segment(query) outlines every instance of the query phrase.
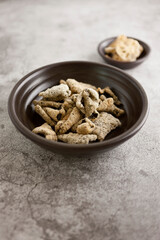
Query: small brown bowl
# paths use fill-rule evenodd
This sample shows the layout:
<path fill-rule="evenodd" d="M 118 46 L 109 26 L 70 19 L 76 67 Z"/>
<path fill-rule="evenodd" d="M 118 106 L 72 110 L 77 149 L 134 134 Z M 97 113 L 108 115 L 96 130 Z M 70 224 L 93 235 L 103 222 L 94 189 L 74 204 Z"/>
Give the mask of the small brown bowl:
<path fill-rule="evenodd" d="M 133 68 L 137 66 L 143 62 L 145 61 L 148 56 L 150 52 L 151 51 L 149 45 L 144 42 L 138 39 L 132 37 L 128 37 L 137 40 L 143 47 L 144 50 L 143 51 L 137 60 L 133 62 L 126 61 L 124 62 L 115 60 L 109 57 L 107 57 L 106 58 L 104 49 L 112 43 L 117 37 L 110 37 L 112 38 L 108 38 L 99 43 L 98 48 L 98 52 L 101 57 L 109 64 L 117 67 L 123 69 L 129 69 Z"/>
<path fill-rule="evenodd" d="M 61 62 L 42 67 L 30 73 L 22 78 L 14 87 L 10 94 L 8 102 L 8 109 L 10 118 L 17 129 L 25 136 L 42 147 L 61 154 L 68 155 L 89 155 L 104 151 L 107 151 L 118 146 L 130 138 L 137 133 L 146 121 L 148 110 L 148 102 L 146 94 L 142 87 L 133 77 L 114 67 L 108 65 L 91 62 L 75 61 L 71 61 L 69 62 Z M 58 84 L 60 79 L 66 79 L 68 78 L 74 78 L 80 81 L 89 83 L 102 88 L 110 85 L 111 88 L 120 99 L 126 112 L 120 119 L 122 123 L 122 126 L 109 133 L 104 141 L 100 142 L 91 143 L 87 145 L 70 144 L 59 142 L 50 141 L 32 132 L 33 128 L 42 124 L 43 120 L 35 113 L 32 101 L 38 97 L 38 93 L 54 85 Z"/>

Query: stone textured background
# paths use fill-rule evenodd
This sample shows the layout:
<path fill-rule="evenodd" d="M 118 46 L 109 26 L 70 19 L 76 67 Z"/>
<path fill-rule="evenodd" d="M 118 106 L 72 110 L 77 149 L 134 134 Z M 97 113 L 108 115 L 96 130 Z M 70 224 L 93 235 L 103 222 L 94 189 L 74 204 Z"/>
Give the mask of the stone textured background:
<path fill-rule="evenodd" d="M 160 240 L 160 119 L 160 46 L 159 42 L 160 36 L 160 4 L 159 0 L 126 1 L 122 0 L 111 1 L 107 0 L 78 1 L 52 0 L 38 0 L 34 1 L 28 0 L 0 0 L 0 240 L 79 240 L 83 239 L 92 240 Z M 108 37 L 117 35 L 122 33 L 142 39 L 147 42 L 152 48 L 151 54 L 146 62 L 134 69 L 126 71 L 137 79 L 143 86 L 147 93 L 150 104 L 150 113 L 147 121 L 142 130 L 126 143 L 110 152 L 91 158 L 69 158 L 56 155 L 42 149 L 28 140 L 16 130 L 10 120 L 7 111 L 7 102 L 10 91 L 18 80 L 23 76 L 36 68 L 50 63 L 67 60 L 87 60 L 103 62 L 97 53 L 96 49 L 99 42 Z"/>

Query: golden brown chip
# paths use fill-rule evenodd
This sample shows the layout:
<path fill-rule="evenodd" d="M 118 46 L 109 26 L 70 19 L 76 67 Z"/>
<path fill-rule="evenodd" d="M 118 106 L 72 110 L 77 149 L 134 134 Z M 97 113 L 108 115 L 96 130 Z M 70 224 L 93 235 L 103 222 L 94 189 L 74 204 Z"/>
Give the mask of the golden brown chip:
<path fill-rule="evenodd" d="M 66 132 L 76 123 L 81 119 L 81 115 L 78 109 L 76 108 L 78 107 L 74 107 L 72 111 L 70 113 L 67 119 L 68 120 L 64 120 L 64 119 L 60 122 L 63 124 L 57 124 L 59 125 L 55 127 L 55 130 L 61 134 L 65 133 Z"/>
<path fill-rule="evenodd" d="M 34 100 L 33 103 L 35 105 L 40 105 L 42 107 L 49 107 L 60 108 L 62 104 L 63 103 L 51 101 L 42 100 L 36 101 L 38 100 Z"/>
<path fill-rule="evenodd" d="M 121 35 L 117 37 L 115 41 L 112 42 L 109 46 L 104 49 L 107 57 L 110 57 L 115 60 L 122 61 L 127 61 L 131 62 L 136 60 L 141 54 L 143 50 L 143 48 L 139 43 L 138 41 L 134 39 L 128 38 L 124 35 Z"/>
<path fill-rule="evenodd" d="M 55 126 L 55 122 L 51 119 L 41 106 L 37 104 L 35 107 L 35 111 L 50 125 L 53 126 Z"/>
<path fill-rule="evenodd" d="M 71 144 L 88 144 L 89 142 L 96 141 L 97 137 L 98 136 L 94 134 L 82 135 L 84 134 L 73 133 L 71 132 L 67 134 L 58 135 L 58 139 L 64 142 Z"/>
<path fill-rule="evenodd" d="M 96 87 L 90 84 L 88 84 L 76 81 L 75 79 L 67 79 L 66 82 L 70 89 L 72 93 L 81 93 L 84 89 L 88 88 L 92 88 L 92 89 L 96 90 Z"/>
<path fill-rule="evenodd" d="M 124 110 L 117 107 L 116 105 L 120 105 L 121 103 L 116 95 L 112 91 L 109 87 L 103 89 L 95 87 L 89 84 L 78 82 L 74 79 L 68 79 L 65 81 L 60 79 L 60 85 L 51 87 L 45 91 L 38 94 L 43 97 L 41 100 L 34 100 L 33 102 L 35 110 L 46 122 L 46 123 L 32 130 L 35 133 L 44 135 L 46 139 L 57 141 L 57 139 L 64 142 L 68 143 L 79 144 L 87 144 L 90 142 L 98 140 L 102 141 L 110 131 L 121 125 L 120 121 L 109 113 L 119 116 L 124 113 Z M 54 126 L 55 132 L 52 130 L 51 126 Z"/>
<path fill-rule="evenodd" d="M 75 107 L 75 102 L 73 100 L 73 96 L 75 95 L 73 95 L 69 97 L 64 99 L 64 103 L 62 104 L 64 108 L 66 111 L 71 108 Z"/>
<path fill-rule="evenodd" d="M 121 57 L 122 61 L 134 61 L 139 57 L 143 50 L 143 48 L 139 43 L 138 41 L 130 38 L 124 37 L 122 41 L 119 41 L 116 47 L 116 53 Z"/>
<path fill-rule="evenodd" d="M 44 123 L 44 124 L 40 126 L 33 129 L 32 131 L 36 134 L 40 134 L 44 135 L 46 139 L 50 140 L 57 141 L 57 137 L 56 134 L 52 129 L 47 123 Z"/>
<path fill-rule="evenodd" d="M 43 108 L 48 115 L 55 121 L 59 121 L 60 120 L 65 116 L 65 112 L 64 108 L 62 108 L 59 110 L 47 107 L 45 107 Z"/>
<path fill-rule="evenodd" d="M 107 97 L 112 97 L 114 101 L 114 102 L 116 105 L 120 105 L 121 103 L 119 99 L 118 98 L 114 93 L 109 87 L 104 87 L 106 88 L 102 89 L 100 87 L 96 90 L 99 92 L 100 96 L 101 94 Z M 101 99 L 101 96 L 100 97 Z M 104 97 L 103 98 L 104 100 Z"/>
<path fill-rule="evenodd" d="M 60 84 L 67 84 L 65 80 L 61 79 L 63 80 L 60 80 Z"/>
<path fill-rule="evenodd" d="M 99 106 L 97 110 L 100 112 L 106 112 L 111 113 L 115 115 L 117 117 L 122 116 L 120 115 L 124 114 L 124 110 L 119 108 L 114 105 L 114 101 L 113 98 L 106 98 L 105 100 L 101 101 Z"/>
<path fill-rule="evenodd" d="M 92 133 L 95 127 L 95 125 L 90 119 L 86 118 L 82 119 L 77 123 L 74 125 L 73 125 L 71 130 L 74 132 L 76 132 L 80 134 L 84 134 L 84 135 Z"/>

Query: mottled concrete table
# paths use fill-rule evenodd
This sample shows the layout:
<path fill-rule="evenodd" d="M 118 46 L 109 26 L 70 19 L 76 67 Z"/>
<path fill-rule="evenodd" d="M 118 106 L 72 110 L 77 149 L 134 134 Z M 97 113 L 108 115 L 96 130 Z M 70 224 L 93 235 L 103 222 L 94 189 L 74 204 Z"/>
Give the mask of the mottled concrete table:
<path fill-rule="evenodd" d="M 160 240 L 160 119 L 160 46 L 159 42 L 160 36 L 160 0 L 125 1 L 121 0 L 113 1 L 106 0 L 96 1 L 67 1 L 63 0 L 55 1 L 51 0 L 25 1 L 16 0 L 12 1 L 6 0 L 0 0 L 0 140 L 0 240 L 79 240 L 83 239 L 102 240 Z M 114 150 L 91 158 L 69 158 L 56 155 L 42 149 L 28 140 L 15 129 L 10 120 L 7 111 L 7 102 L 10 91 L 17 81 L 24 75 L 36 68 L 50 63 L 67 60 L 87 60 L 103 62 L 97 53 L 96 48 L 98 43 L 105 38 L 122 33 L 144 40 L 152 47 L 152 52 L 147 61 L 138 67 L 127 72 L 133 76 L 142 84 L 148 95 L 150 106 L 150 112 L 147 122 L 140 132 L 127 142 Z"/>

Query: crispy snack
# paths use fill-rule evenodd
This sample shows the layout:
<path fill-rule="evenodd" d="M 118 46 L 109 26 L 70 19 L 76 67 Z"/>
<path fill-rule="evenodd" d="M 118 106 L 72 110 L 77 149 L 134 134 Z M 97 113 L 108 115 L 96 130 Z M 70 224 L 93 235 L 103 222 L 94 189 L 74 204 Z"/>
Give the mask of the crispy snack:
<path fill-rule="evenodd" d="M 53 126 L 55 126 L 55 122 L 51 119 L 41 106 L 37 104 L 35 107 L 35 111 L 50 125 Z"/>
<path fill-rule="evenodd" d="M 52 129 L 47 123 L 44 123 L 44 124 L 40 126 L 33 129 L 32 132 L 34 132 L 36 134 L 40 134 L 44 135 L 46 139 L 50 140 L 57 141 L 57 137 L 56 134 Z"/>
<path fill-rule="evenodd" d="M 58 133 L 63 134 L 66 132 L 76 123 L 81 119 L 81 115 L 78 109 L 76 108 L 78 107 L 74 107 L 72 111 L 70 113 L 67 119 L 65 121 L 64 119 L 58 123 L 59 124 L 55 126 L 55 128 L 56 132 L 60 132 Z"/>
<path fill-rule="evenodd" d="M 77 123 L 72 126 L 71 130 L 74 132 L 76 132 L 80 134 L 88 134 L 92 133 L 95 127 L 95 125 L 91 120 L 87 118 L 84 118 L 82 119 Z"/>
<path fill-rule="evenodd" d="M 33 103 L 35 105 L 40 105 L 42 107 L 51 107 L 55 108 L 60 109 L 62 105 L 62 103 L 58 102 L 50 101 L 42 100 L 36 101 L 38 100 L 34 100 Z"/>
<path fill-rule="evenodd" d="M 45 91 L 39 93 L 39 96 L 42 96 L 44 98 L 50 99 L 54 101 L 59 101 L 63 100 L 67 97 L 70 96 L 71 92 L 69 89 L 69 87 L 65 84 L 59 84 L 61 85 L 54 86 L 51 88 L 49 88 Z"/>
<path fill-rule="evenodd" d="M 64 123 L 65 123 L 66 120 L 63 119 L 63 120 L 58 121 L 56 125 L 55 126 L 55 131 L 58 135 L 59 133 L 59 131 Z"/>
<path fill-rule="evenodd" d="M 94 134 L 82 135 L 84 134 L 73 133 L 71 132 L 67 134 L 58 135 L 58 139 L 64 142 L 71 144 L 88 144 L 89 142 L 96 141 L 97 137 L 98 136 Z"/>
<path fill-rule="evenodd" d="M 67 84 L 65 80 L 61 79 L 63 80 L 60 80 L 60 84 Z"/>
<path fill-rule="evenodd" d="M 76 100 L 76 105 L 79 110 L 87 117 L 91 116 L 94 112 L 95 113 L 98 107 L 99 103 L 99 97 L 97 91 L 94 90 L 90 88 L 87 88 L 83 90 L 78 96 Z"/>
<path fill-rule="evenodd" d="M 114 105 L 114 101 L 113 98 L 108 98 L 104 99 L 103 101 L 101 101 L 97 110 L 100 112 L 105 112 L 112 113 L 117 117 L 122 116 L 120 115 L 124 114 L 124 110 L 119 108 Z"/>
<path fill-rule="evenodd" d="M 129 61 L 131 62 L 136 60 L 141 54 L 143 50 L 143 48 L 139 43 L 138 41 L 130 38 L 128 38 L 124 35 L 119 35 L 116 40 L 112 42 L 109 46 L 105 48 L 106 56 L 109 57 L 110 57 L 115 60 L 122 61 Z"/>
<path fill-rule="evenodd" d="M 90 142 L 98 140 L 102 141 L 110 131 L 121 125 L 120 120 L 115 118 L 121 116 L 124 112 L 124 110 L 117 107 L 116 105 L 120 105 L 121 103 L 116 95 L 112 91 L 109 87 L 103 89 L 95 87 L 89 84 L 78 82 L 74 79 L 68 79 L 65 81 L 60 79 L 60 85 L 51 88 L 38 94 L 43 97 L 40 101 L 34 100 L 33 102 L 35 110 L 46 122 L 42 125 L 32 130 L 35 133 L 44 135 L 46 139 L 55 141 L 59 140 L 67 143 L 76 144 L 87 144 Z M 55 132 L 52 130 L 51 126 L 54 126 Z M 116 115 L 115 117 L 110 114 Z"/>
<path fill-rule="evenodd" d="M 117 44 L 116 49 L 117 54 L 120 56 L 123 61 L 134 61 L 139 57 L 143 50 L 143 47 L 140 45 L 138 41 L 130 38 L 125 37 L 127 36 L 121 35 L 121 37 L 119 37 L 119 44 Z"/>
<path fill-rule="evenodd" d="M 70 89 L 72 93 L 81 93 L 84 89 L 88 88 L 92 88 L 92 89 L 96 90 L 96 87 L 92 85 L 76 81 L 75 79 L 67 79 L 66 82 Z"/>
<path fill-rule="evenodd" d="M 95 128 L 95 124 L 87 118 L 86 117 L 83 121 L 82 119 L 82 123 L 78 125 L 76 130 L 77 132 L 77 133 L 86 135 L 87 134 L 91 134 Z"/>
<path fill-rule="evenodd" d="M 106 55 L 104 56 L 109 57 L 113 59 L 118 61 L 122 61 L 121 57 L 116 53 L 116 48 L 112 46 L 113 47 L 109 46 L 110 47 L 106 47 L 105 50 Z"/>
<path fill-rule="evenodd" d="M 73 108 L 69 108 L 66 113 L 62 120 L 67 120 L 70 115 L 71 111 L 72 113 Z"/>
<path fill-rule="evenodd" d="M 73 101 L 73 98 L 75 94 L 69 97 L 64 99 L 64 101 L 62 105 L 66 111 L 71 108 L 75 107 L 75 101 Z"/>
<path fill-rule="evenodd" d="M 58 121 L 55 127 L 55 131 L 58 133 L 65 122 L 69 117 L 73 109 L 74 108 L 69 108 L 66 113 L 64 117 L 63 116 L 62 120 Z"/>
<path fill-rule="evenodd" d="M 103 141 L 105 137 L 106 137 L 108 133 L 119 126 L 121 126 L 121 122 L 116 118 L 112 116 L 112 115 L 105 112 L 101 112 L 103 113 L 100 113 L 98 118 L 93 121 L 95 125 L 95 129 L 93 130 L 93 134 L 96 134 L 98 139 L 98 140 Z"/>
<path fill-rule="evenodd" d="M 100 99 L 102 94 L 106 97 L 112 97 L 114 101 L 114 102 L 116 105 L 120 105 L 121 103 L 119 99 L 118 98 L 109 87 L 104 87 L 106 88 L 102 89 L 100 87 L 96 90 L 99 92 L 100 95 Z M 104 100 L 104 96 L 103 99 L 100 100 Z"/>
<path fill-rule="evenodd" d="M 59 110 L 47 107 L 45 107 L 43 108 L 48 115 L 55 121 L 59 121 L 60 120 L 64 117 L 65 113 L 65 112 L 64 108 L 62 108 Z"/>

